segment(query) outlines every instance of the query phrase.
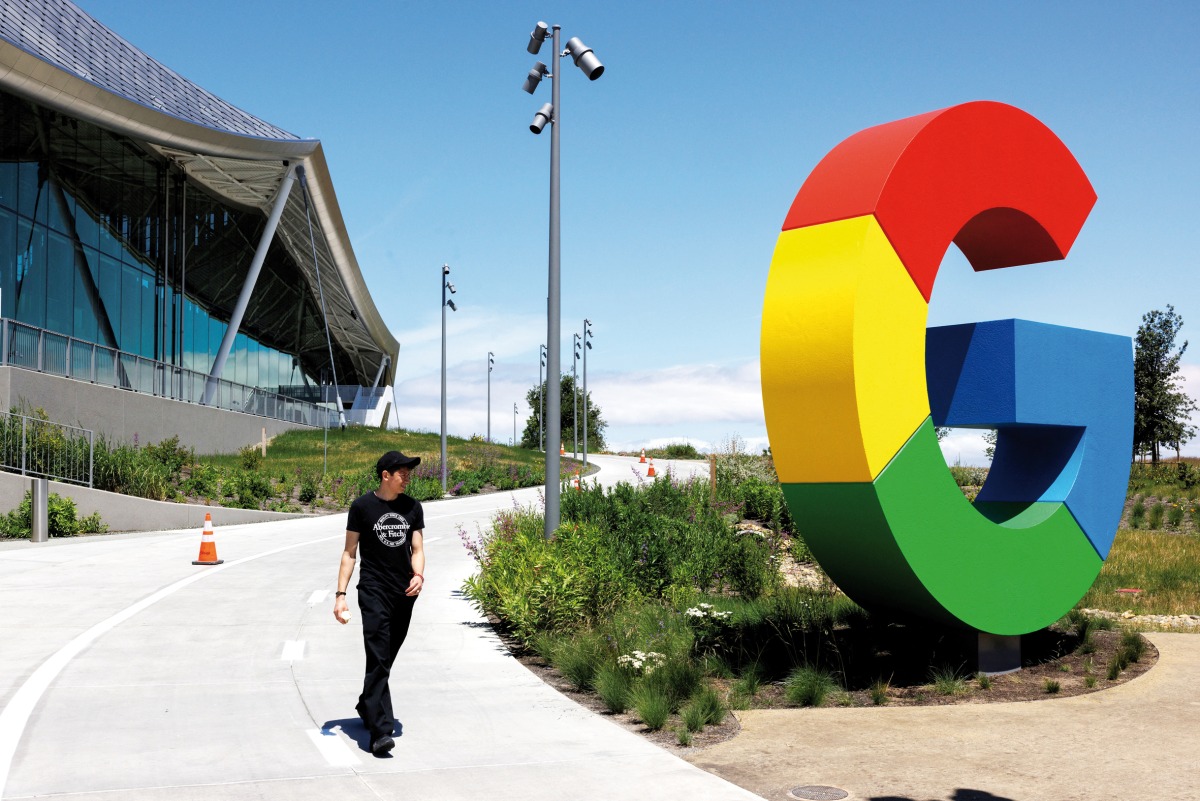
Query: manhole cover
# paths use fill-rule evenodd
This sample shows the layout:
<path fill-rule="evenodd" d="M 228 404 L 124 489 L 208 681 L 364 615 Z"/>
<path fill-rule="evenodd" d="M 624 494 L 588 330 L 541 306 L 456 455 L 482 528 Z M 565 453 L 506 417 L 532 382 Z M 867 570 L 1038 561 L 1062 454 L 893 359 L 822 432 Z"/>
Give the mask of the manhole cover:
<path fill-rule="evenodd" d="M 789 797 L 806 801 L 837 801 L 847 798 L 849 794 L 845 791 L 835 787 L 829 786 L 809 785 L 792 788 L 788 793 Z"/>

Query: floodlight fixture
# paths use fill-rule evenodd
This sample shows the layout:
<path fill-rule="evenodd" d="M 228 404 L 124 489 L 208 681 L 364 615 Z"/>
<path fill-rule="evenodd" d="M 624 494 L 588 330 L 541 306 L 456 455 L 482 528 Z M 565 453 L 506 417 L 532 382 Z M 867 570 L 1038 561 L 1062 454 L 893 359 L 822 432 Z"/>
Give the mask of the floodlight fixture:
<path fill-rule="evenodd" d="M 449 264 L 444 264 L 443 267 L 443 275 L 447 275 L 450 273 L 450 269 L 448 265 Z"/>
<path fill-rule="evenodd" d="M 535 134 L 540 134 L 547 123 L 552 121 L 554 109 L 552 103 L 546 103 L 538 111 L 529 127 L 531 132 Z"/>
<path fill-rule="evenodd" d="M 447 282 L 447 287 L 452 294 L 456 294 L 456 289 L 453 283 L 454 282 Z"/>
<path fill-rule="evenodd" d="M 599 78 L 603 73 L 605 68 L 596 56 L 591 48 L 587 47 L 578 37 L 573 37 L 566 43 L 566 53 L 572 57 L 576 66 L 580 68 L 587 78 L 593 81 Z"/>
<path fill-rule="evenodd" d="M 453 311 L 457 311 L 456 305 L 452 299 L 448 299 L 446 305 Z"/>
<path fill-rule="evenodd" d="M 539 21 L 536 25 L 530 36 L 530 41 L 527 47 L 528 53 L 537 55 L 549 32 L 549 26 L 544 21 Z"/>
<path fill-rule="evenodd" d="M 522 87 L 527 93 L 532 94 L 534 93 L 543 77 L 547 76 L 548 68 L 544 63 L 537 61 L 535 65 L 529 72 Z"/>

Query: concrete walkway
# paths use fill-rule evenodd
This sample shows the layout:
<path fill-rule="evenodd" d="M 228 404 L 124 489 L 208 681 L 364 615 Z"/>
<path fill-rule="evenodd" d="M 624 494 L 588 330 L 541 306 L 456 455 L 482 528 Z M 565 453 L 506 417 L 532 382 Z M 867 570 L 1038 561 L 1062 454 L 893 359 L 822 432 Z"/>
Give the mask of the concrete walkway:
<path fill-rule="evenodd" d="M 332 618 L 332 594 L 344 531 L 344 515 L 253 525 L 216 527 L 219 567 L 192 567 L 199 545 L 199 532 L 5 544 L 0 555 L 0 768 L 0 796 L 7 799 L 65 795 L 80 799 L 311 799 L 351 801 L 358 799 L 636 799 L 754 799 L 754 795 L 683 761 L 568 700 L 517 663 L 458 591 L 475 566 L 458 539 L 460 527 L 473 534 L 498 509 L 537 501 L 536 489 L 426 504 L 427 588 L 416 608 L 412 632 L 396 666 L 391 686 L 403 731 L 390 758 L 373 758 L 352 706 L 361 686 L 362 648 L 358 617 L 344 628 Z M 603 481 L 630 480 L 632 460 L 600 457 Z"/>
<path fill-rule="evenodd" d="M 548 799 L 785 800 L 790 787 L 825 784 L 874 801 L 1060 801 L 1151 797 L 1200 801 L 1200 635 L 1150 634 L 1161 653 L 1160 663 L 1146 675 L 1115 689 L 1081 697 L 1029 703 L 919 708 L 785 710 L 738 713 L 744 730 L 733 740 L 698 753 L 687 763 L 568 700 L 514 661 L 458 589 L 475 566 L 459 542 L 459 529 L 474 535 L 499 508 L 538 502 L 536 490 L 427 503 L 428 586 L 416 609 L 412 631 L 391 682 L 403 733 L 391 758 L 374 759 L 352 707 L 361 683 L 362 647 L 357 618 L 344 628 L 330 614 L 345 516 L 240 526 L 216 525 L 220 567 L 194 567 L 199 531 L 0 544 L 0 739 L 0 797 L 7 799 L 64 795 L 85 800 L 298 799 Z M 636 460 L 595 456 L 603 483 L 633 479 Z M 676 470 L 707 472 L 707 464 L 681 463 Z"/>

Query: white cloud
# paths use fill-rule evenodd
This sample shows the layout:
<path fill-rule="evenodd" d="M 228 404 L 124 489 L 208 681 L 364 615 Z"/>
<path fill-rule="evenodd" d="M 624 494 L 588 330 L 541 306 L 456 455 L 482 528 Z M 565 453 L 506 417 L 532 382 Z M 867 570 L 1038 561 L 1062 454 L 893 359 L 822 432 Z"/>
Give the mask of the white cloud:
<path fill-rule="evenodd" d="M 719 449 L 730 436 L 738 435 L 753 452 L 767 447 L 757 361 L 731 367 L 712 365 L 678 365 L 651 371 L 589 371 L 588 390 L 608 424 L 606 439 L 613 450 L 630 450 L 677 442 L 689 442 L 701 450 Z M 513 436 L 513 402 L 518 404 L 517 429 L 518 437 L 529 413 L 524 394 L 537 383 L 537 361 L 531 364 L 504 362 L 505 338 L 489 341 L 498 361 L 491 378 L 492 437 L 507 442 Z M 487 426 L 487 386 L 486 349 L 478 363 L 455 362 L 447 369 L 447 429 L 454 435 L 484 434 Z M 409 429 L 440 431 L 440 363 L 397 382 L 396 391 L 400 425 Z M 419 332 L 409 332 L 409 341 L 419 341 Z M 571 431 L 564 431 L 564 440 L 570 439 Z"/>
<path fill-rule="evenodd" d="M 985 455 L 987 444 L 983 439 L 984 431 L 973 429 L 962 429 L 952 428 L 948 434 L 940 443 L 941 450 L 948 465 L 978 466 L 983 467 L 990 466 L 990 462 Z"/>

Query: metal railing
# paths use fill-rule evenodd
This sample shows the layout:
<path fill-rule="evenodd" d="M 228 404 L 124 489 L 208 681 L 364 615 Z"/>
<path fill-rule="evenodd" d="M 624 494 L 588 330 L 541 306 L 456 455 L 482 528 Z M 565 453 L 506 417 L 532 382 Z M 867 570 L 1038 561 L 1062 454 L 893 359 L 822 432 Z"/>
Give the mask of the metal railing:
<path fill-rule="evenodd" d="M 202 404 L 208 374 L 143 357 L 7 319 L 2 321 L 0 364 L 176 400 L 189 403 Z M 338 422 L 336 410 L 259 388 L 221 379 L 208 406 L 317 427 L 336 426 Z"/>
<path fill-rule="evenodd" d="M 32 477 L 44 478 L 93 487 L 95 434 L 92 430 L 53 422 L 34 417 L 0 411 L 0 468 Z"/>

